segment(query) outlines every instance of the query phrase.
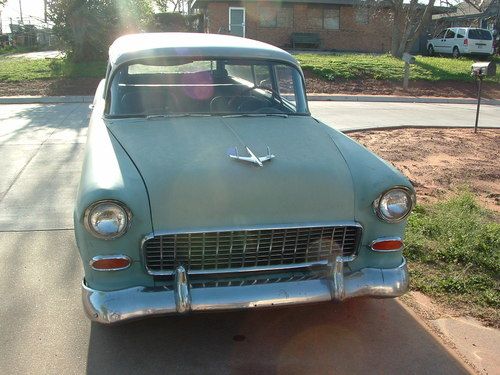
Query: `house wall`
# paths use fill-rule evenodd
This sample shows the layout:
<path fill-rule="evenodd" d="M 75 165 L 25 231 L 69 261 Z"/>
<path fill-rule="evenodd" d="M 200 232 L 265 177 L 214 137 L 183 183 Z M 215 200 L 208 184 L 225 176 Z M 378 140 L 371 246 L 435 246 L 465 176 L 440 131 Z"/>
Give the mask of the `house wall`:
<path fill-rule="evenodd" d="M 338 6 L 340 17 L 338 30 L 325 29 L 322 25 L 311 25 L 311 21 L 308 16 L 315 12 L 321 16 L 326 9 L 332 9 L 331 6 L 303 4 L 271 5 L 267 2 L 242 2 L 238 3 L 209 2 L 205 11 L 207 31 L 211 33 L 229 33 L 229 7 L 244 7 L 246 14 L 246 37 L 266 42 L 281 47 L 291 47 L 291 36 L 293 32 L 310 32 L 319 33 L 321 40 L 321 49 L 344 51 L 377 52 L 386 52 L 390 50 L 391 42 L 391 24 L 389 11 L 379 10 L 376 15 L 371 15 L 367 24 L 361 24 L 356 21 L 357 8 L 343 5 Z M 274 8 L 278 13 L 278 24 L 273 27 L 261 27 L 259 15 L 264 12 L 268 12 Z M 283 12 L 283 8 L 289 9 Z"/>

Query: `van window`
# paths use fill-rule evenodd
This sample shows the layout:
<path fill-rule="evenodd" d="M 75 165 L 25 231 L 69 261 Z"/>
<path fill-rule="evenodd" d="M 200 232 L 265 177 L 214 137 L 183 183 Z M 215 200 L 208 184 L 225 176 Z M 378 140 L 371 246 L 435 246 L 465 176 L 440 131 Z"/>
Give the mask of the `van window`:
<path fill-rule="evenodd" d="M 444 33 L 445 35 L 446 30 L 442 30 L 435 38 L 437 39 L 444 38 Z"/>
<path fill-rule="evenodd" d="M 448 29 L 447 33 L 446 34 L 446 38 L 448 39 L 455 38 L 455 33 L 452 29 Z"/>
<path fill-rule="evenodd" d="M 490 31 L 482 29 L 469 29 L 468 37 L 469 39 L 484 40 L 492 40 L 492 36 L 490 32 Z"/>
<path fill-rule="evenodd" d="M 458 29 L 456 37 L 459 38 L 464 38 L 466 31 L 465 29 L 461 28 L 462 29 Z"/>

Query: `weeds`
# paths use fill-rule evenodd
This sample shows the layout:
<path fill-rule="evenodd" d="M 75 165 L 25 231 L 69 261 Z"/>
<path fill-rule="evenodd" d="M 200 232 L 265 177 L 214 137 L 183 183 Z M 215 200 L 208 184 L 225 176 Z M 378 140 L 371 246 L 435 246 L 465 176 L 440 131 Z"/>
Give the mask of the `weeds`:
<path fill-rule="evenodd" d="M 423 292 L 461 309 L 494 325 L 499 326 L 500 294 L 500 224 L 476 202 L 472 193 L 465 191 L 446 201 L 432 206 L 417 206 L 408 223 L 405 241 L 405 255 L 409 259 L 410 271 L 412 278 L 412 288 Z"/>

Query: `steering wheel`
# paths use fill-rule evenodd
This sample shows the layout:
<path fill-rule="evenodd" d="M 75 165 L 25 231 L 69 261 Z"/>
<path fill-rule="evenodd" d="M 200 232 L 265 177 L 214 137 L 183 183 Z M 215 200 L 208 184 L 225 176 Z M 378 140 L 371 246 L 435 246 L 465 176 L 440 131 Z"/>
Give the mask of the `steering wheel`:
<path fill-rule="evenodd" d="M 280 94 L 269 86 L 262 85 L 258 84 L 260 85 L 255 85 L 251 87 L 249 87 L 240 92 L 236 97 L 245 95 L 247 93 L 255 89 L 259 89 L 268 91 L 272 93 L 275 96 L 279 98 L 280 96 Z"/>
<path fill-rule="evenodd" d="M 246 88 L 237 94 L 237 95 L 230 99 L 228 103 L 230 106 L 234 106 L 235 101 L 237 100 L 249 92 L 253 90 L 258 89 L 265 90 L 270 92 L 275 96 L 279 98 L 279 93 L 274 90 L 268 86 L 259 85 L 255 85 L 251 87 Z"/>

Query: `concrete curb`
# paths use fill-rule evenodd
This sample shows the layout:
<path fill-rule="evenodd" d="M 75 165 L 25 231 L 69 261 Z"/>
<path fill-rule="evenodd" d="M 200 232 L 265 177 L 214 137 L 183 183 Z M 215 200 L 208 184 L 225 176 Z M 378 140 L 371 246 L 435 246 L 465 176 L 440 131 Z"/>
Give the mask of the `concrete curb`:
<path fill-rule="evenodd" d="M 375 126 L 361 127 L 345 129 L 341 128 L 337 128 L 337 130 L 343 133 L 347 134 L 352 132 L 373 131 L 395 130 L 402 129 L 437 129 L 441 130 L 450 129 L 474 129 L 474 126 L 465 125 L 449 126 L 444 126 L 418 125 L 396 125 L 392 126 Z M 478 131 L 485 130 L 498 130 L 498 127 L 486 126 L 478 126 Z"/>
<path fill-rule="evenodd" d="M 425 103 L 458 104 L 476 104 L 478 99 L 472 98 L 458 98 L 436 97 L 416 97 L 394 96 L 359 95 L 336 95 L 314 94 L 309 94 L 307 97 L 309 101 L 338 101 L 361 102 L 381 102 L 404 103 Z M 481 104 L 490 105 L 500 105 L 500 100 L 496 99 L 486 99 L 482 98 Z"/>
<path fill-rule="evenodd" d="M 22 97 L 0 97 L 0 104 L 48 104 L 71 103 L 93 103 L 93 96 L 24 96 Z"/>
<path fill-rule="evenodd" d="M 311 94 L 307 96 L 309 101 L 332 101 L 355 102 L 375 102 L 398 103 L 423 103 L 458 104 L 476 104 L 478 99 L 470 98 L 414 97 L 394 96 L 357 95 L 337 95 Z M 22 97 L 0 97 L 0 104 L 45 104 L 68 103 L 93 103 L 93 96 L 24 96 Z M 482 99 L 481 103 L 485 105 L 500 105 L 500 100 L 496 99 Z"/>

